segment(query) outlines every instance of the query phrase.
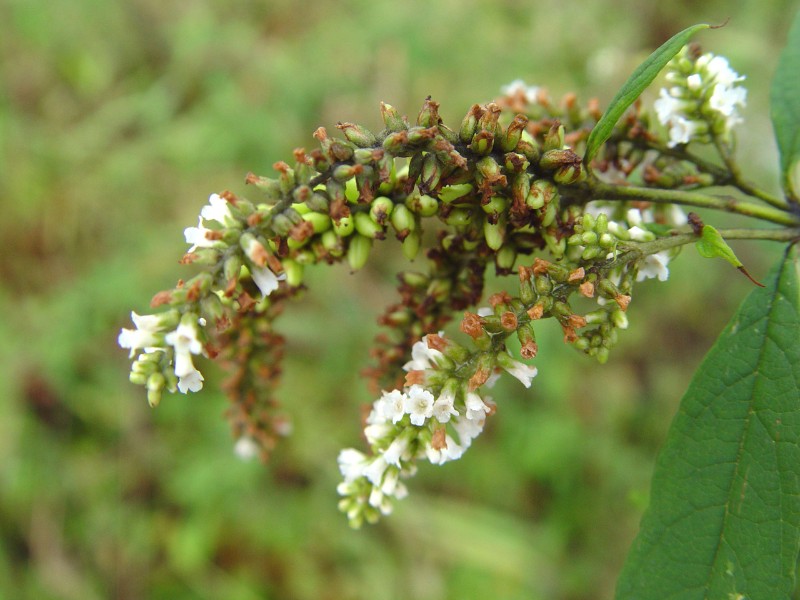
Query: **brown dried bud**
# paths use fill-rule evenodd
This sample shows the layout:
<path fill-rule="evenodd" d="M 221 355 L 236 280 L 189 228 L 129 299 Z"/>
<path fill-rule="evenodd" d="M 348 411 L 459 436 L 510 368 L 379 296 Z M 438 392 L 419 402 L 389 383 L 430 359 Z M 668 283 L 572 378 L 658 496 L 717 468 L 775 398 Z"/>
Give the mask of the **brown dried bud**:
<path fill-rule="evenodd" d="M 544 313 L 544 308 L 541 304 L 537 303 L 528 310 L 527 313 L 531 320 L 536 320 L 541 319 Z"/>
<path fill-rule="evenodd" d="M 593 282 L 587 281 L 579 286 L 578 290 L 580 294 L 587 298 L 591 298 L 594 297 L 595 291 L 595 287 Z"/>
<path fill-rule="evenodd" d="M 488 300 L 490 305 L 493 309 L 500 305 L 509 304 L 512 300 L 511 296 L 507 292 L 503 291 L 491 295 Z"/>
<path fill-rule="evenodd" d="M 483 325 L 483 318 L 476 314 L 466 311 L 460 325 L 460 330 L 474 339 L 476 339 L 484 335 Z"/>
<path fill-rule="evenodd" d="M 538 346 L 535 341 L 531 340 L 520 346 L 520 353 L 524 359 L 531 359 L 535 358 L 538 352 Z"/>
<path fill-rule="evenodd" d="M 571 314 L 567 319 L 569 326 L 575 329 L 579 329 L 587 325 L 587 320 L 583 316 L 575 314 Z"/>
<path fill-rule="evenodd" d="M 441 450 L 447 448 L 446 435 L 446 427 L 441 427 L 434 430 L 431 440 L 431 447 L 435 450 Z"/>
<path fill-rule="evenodd" d="M 624 312 L 626 311 L 631 300 L 631 295 L 618 294 L 614 299 L 622 311 Z"/>
<path fill-rule="evenodd" d="M 573 343 L 578 340 L 578 336 L 575 331 L 572 327 L 562 325 L 562 329 L 564 333 L 564 343 Z"/>
<path fill-rule="evenodd" d="M 150 305 L 153 308 L 155 308 L 165 304 L 169 304 L 172 299 L 172 290 L 164 290 L 155 294 L 151 300 Z"/>
<path fill-rule="evenodd" d="M 585 276 L 585 271 L 583 267 L 579 267 L 569 273 L 568 280 L 567 278 L 568 283 L 576 283 L 583 280 Z"/>
<path fill-rule="evenodd" d="M 517 315 L 510 311 L 506 311 L 501 315 L 500 320 L 501 326 L 507 331 L 512 331 L 516 330 L 518 323 Z"/>
<path fill-rule="evenodd" d="M 483 368 L 478 368 L 468 382 L 468 389 L 472 391 L 480 387 L 487 381 L 491 374 L 491 370 Z"/>

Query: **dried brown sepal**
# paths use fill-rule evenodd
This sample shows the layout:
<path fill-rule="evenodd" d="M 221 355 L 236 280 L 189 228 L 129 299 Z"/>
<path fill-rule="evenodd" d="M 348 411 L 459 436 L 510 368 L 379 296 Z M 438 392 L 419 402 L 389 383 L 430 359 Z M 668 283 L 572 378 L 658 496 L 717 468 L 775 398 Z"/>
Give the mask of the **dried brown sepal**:
<path fill-rule="evenodd" d="M 569 273 L 567 281 L 569 283 L 576 283 L 582 281 L 585 277 L 585 270 L 582 266 Z"/>
<path fill-rule="evenodd" d="M 418 370 L 413 370 L 406 373 L 405 378 L 405 386 L 409 387 L 413 385 L 423 385 L 426 379 L 424 371 Z"/>
<path fill-rule="evenodd" d="M 580 294 L 587 298 L 593 298 L 595 294 L 595 287 L 593 282 L 588 281 L 583 283 L 579 286 L 578 290 Z"/>
<path fill-rule="evenodd" d="M 493 294 L 489 297 L 488 301 L 490 305 L 493 309 L 499 306 L 505 305 L 509 304 L 512 300 L 512 298 L 508 292 L 503 291 Z"/>
<path fill-rule="evenodd" d="M 448 346 L 448 342 L 441 336 L 437 334 L 429 334 L 424 337 L 427 344 L 428 348 L 436 350 L 440 352 L 444 352 Z"/>
<path fill-rule="evenodd" d="M 483 324 L 483 318 L 475 313 L 465 312 L 460 325 L 460 330 L 474 339 L 476 339 L 484 335 Z"/>
<path fill-rule="evenodd" d="M 468 382 L 468 390 L 473 391 L 483 385 L 487 381 L 491 374 L 491 370 L 483 368 L 478 368 Z"/>
<path fill-rule="evenodd" d="M 172 301 L 172 290 L 164 290 L 156 293 L 150 301 L 150 305 L 153 309 L 163 305 L 168 304 Z"/>
<path fill-rule="evenodd" d="M 578 339 L 578 335 L 572 327 L 568 326 L 562 325 L 562 329 L 564 334 L 564 343 L 575 343 Z"/>
<path fill-rule="evenodd" d="M 527 310 L 527 314 L 531 320 L 536 320 L 541 319 L 544 313 L 544 308 L 541 304 L 537 303 Z"/>
<path fill-rule="evenodd" d="M 532 267 L 534 275 L 538 275 L 547 274 L 551 263 L 543 259 L 539 258 L 535 258 L 534 262 Z"/>
<path fill-rule="evenodd" d="M 538 346 L 535 341 L 530 340 L 521 346 L 520 353 L 524 359 L 531 359 L 535 358 L 538 352 Z"/>
<path fill-rule="evenodd" d="M 628 306 L 631 301 L 631 295 L 620 294 L 614 297 L 615 301 L 623 312 L 627 311 Z"/>
<path fill-rule="evenodd" d="M 187 253 L 179 260 L 179 264 L 183 265 L 187 265 L 192 263 L 198 259 L 199 255 L 196 253 Z"/>
<path fill-rule="evenodd" d="M 502 327 L 507 331 L 512 331 L 516 330 L 518 325 L 518 321 L 517 317 L 515 313 L 511 311 L 505 311 L 500 317 L 500 322 Z"/>
<path fill-rule="evenodd" d="M 442 426 L 434 430 L 431 440 L 431 447 L 435 450 L 441 450 L 447 448 L 446 436 L 446 428 Z"/>
<path fill-rule="evenodd" d="M 567 319 L 569 326 L 575 329 L 579 329 L 587 325 L 587 320 L 583 316 L 575 314 L 571 314 Z"/>

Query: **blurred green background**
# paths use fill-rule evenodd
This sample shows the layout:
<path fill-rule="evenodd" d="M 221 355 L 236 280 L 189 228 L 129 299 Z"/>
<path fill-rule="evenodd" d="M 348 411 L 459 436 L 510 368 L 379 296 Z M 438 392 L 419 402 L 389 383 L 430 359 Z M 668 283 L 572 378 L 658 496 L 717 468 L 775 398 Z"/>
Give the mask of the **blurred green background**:
<path fill-rule="evenodd" d="M 158 410 L 148 409 L 143 390 L 127 383 L 128 359 L 115 340 L 131 309 L 147 313 L 150 296 L 182 276 L 183 227 L 193 224 L 209 193 L 227 188 L 245 196 L 244 173 L 264 173 L 298 146 L 312 147 L 311 131 L 343 120 L 378 128 L 381 99 L 413 116 L 427 94 L 441 102 L 444 121 L 457 125 L 471 103 L 488 101 L 512 78 L 547 86 L 556 98 L 569 91 L 607 102 L 637 63 L 674 32 L 696 22 L 731 23 L 699 38 L 706 48 L 727 56 L 736 70 L 748 76 L 749 103 L 739 137 L 745 171 L 774 190 L 776 156 L 767 115 L 768 85 L 796 3 L 776 0 L 649 2 L 614 0 L 574 3 L 552 0 L 266 1 L 90 0 L 0 0 L 0 78 L 0 387 L 0 597 L 47 599 L 397 599 L 486 598 L 589 600 L 612 597 L 615 579 L 646 501 L 653 460 L 691 373 L 751 285 L 722 261 L 703 263 L 688 251 L 675 263 L 668 284 L 641 284 L 629 312 L 632 324 L 609 363 L 601 368 L 561 344 L 559 331 L 542 326 L 538 377 L 529 392 L 510 381 L 494 390 L 500 411 L 463 459 L 440 468 L 424 464 L 392 518 L 354 533 L 336 509 L 337 451 L 359 443 L 358 405 L 371 400 L 358 373 L 365 366 L 379 308 L 393 299 L 392 268 L 404 265 L 391 254 L 352 277 L 344 267 L 310 273 L 312 292 L 286 315 L 280 328 L 290 340 L 281 399 L 296 425 L 268 465 L 241 462 L 233 454 L 219 372 L 207 367 L 207 386 L 200 395 L 166 397 Z M 778 247 L 735 246 L 755 277 L 763 277 Z"/>

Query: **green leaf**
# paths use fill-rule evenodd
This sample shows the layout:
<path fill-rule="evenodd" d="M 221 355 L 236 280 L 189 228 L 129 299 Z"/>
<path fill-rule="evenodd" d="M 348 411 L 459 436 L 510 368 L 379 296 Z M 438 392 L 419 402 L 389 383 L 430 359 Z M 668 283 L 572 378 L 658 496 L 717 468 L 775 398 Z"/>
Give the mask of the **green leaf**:
<path fill-rule="evenodd" d="M 702 229 L 701 239 L 696 242 L 696 247 L 700 255 L 707 258 L 721 257 L 737 268 L 742 267 L 742 264 L 736 256 L 731 248 L 715 228 L 709 225 L 704 225 Z"/>
<path fill-rule="evenodd" d="M 702 363 L 682 401 L 657 464 L 652 484 L 651 500 L 617 586 L 617 600 L 710 599 L 788 599 L 792 593 L 800 544 L 800 355 L 800 290 L 796 260 L 787 254 L 771 273 L 766 287 L 753 290 Z"/>
<path fill-rule="evenodd" d="M 587 165 L 610 135 L 615 125 L 621 116 L 650 84 L 664 67 L 679 51 L 697 31 L 711 27 L 706 24 L 697 24 L 686 29 L 675 35 L 657 49 L 641 64 L 635 70 L 612 100 L 608 108 L 589 135 L 584 161 Z"/>
<path fill-rule="evenodd" d="M 771 88 L 771 117 L 780 154 L 783 185 L 787 193 L 796 200 L 800 197 L 800 145 L 800 79 L 798 75 L 800 71 L 800 10 L 795 17 L 789 33 L 786 46 L 781 54 Z"/>

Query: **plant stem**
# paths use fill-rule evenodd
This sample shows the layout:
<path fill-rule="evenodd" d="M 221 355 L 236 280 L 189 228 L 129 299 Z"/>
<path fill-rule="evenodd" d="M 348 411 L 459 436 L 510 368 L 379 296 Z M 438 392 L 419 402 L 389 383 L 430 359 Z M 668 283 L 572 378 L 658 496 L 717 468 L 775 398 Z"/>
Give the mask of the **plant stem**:
<path fill-rule="evenodd" d="M 729 146 L 716 135 L 714 137 L 714 144 L 718 152 L 729 172 L 730 179 L 732 184 L 743 192 L 759 199 L 774 207 L 784 210 L 788 210 L 788 205 L 785 200 L 773 196 L 764 191 L 757 188 L 748 182 L 744 180 L 741 171 L 730 150 Z"/>
<path fill-rule="evenodd" d="M 738 239 L 743 240 L 761 240 L 781 242 L 791 242 L 800 239 L 800 227 L 780 229 L 737 228 L 729 229 L 720 229 L 719 234 L 726 240 Z M 685 233 L 661 238 L 648 242 L 624 243 L 625 252 L 635 252 L 645 256 L 690 243 L 698 241 L 700 237 L 693 233 Z"/>
<path fill-rule="evenodd" d="M 590 181 L 589 185 L 593 199 L 617 200 L 635 200 L 686 205 L 719 210 L 756 218 L 782 225 L 795 226 L 800 225 L 800 217 L 790 213 L 771 207 L 753 203 L 741 201 L 729 196 L 717 196 L 692 191 L 672 190 L 611 184 L 595 181 Z"/>

